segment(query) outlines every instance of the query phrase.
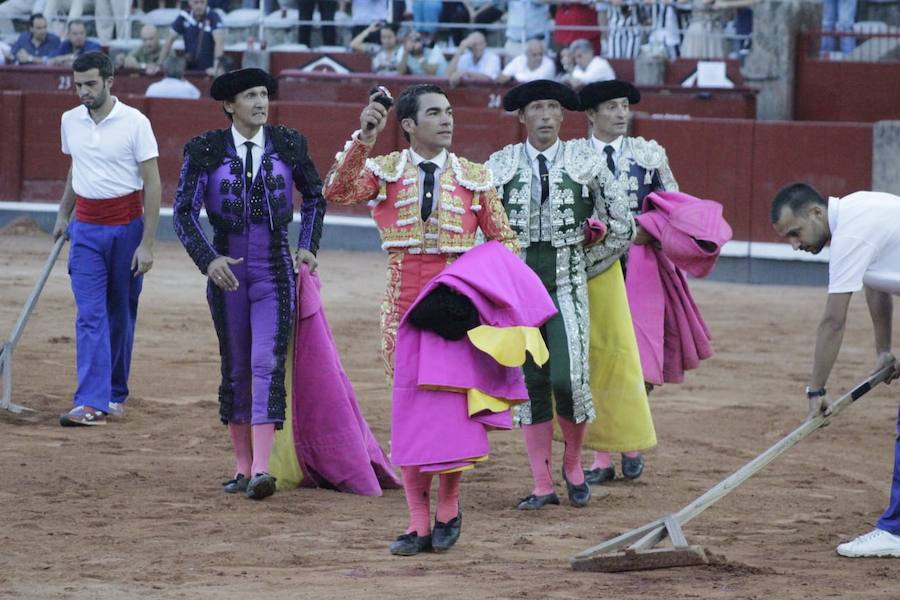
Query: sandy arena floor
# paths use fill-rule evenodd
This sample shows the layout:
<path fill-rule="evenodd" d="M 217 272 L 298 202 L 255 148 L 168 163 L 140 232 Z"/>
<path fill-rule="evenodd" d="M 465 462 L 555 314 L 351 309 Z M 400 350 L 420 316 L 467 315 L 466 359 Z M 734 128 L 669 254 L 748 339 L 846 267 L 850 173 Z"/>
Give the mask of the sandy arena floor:
<path fill-rule="evenodd" d="M 216 418 L 217 345 L 204 297 L 204 280 L 178 244 L 160 243 L 142 295 L 127 417 L 96 429 L 62 429 L 56 415 L 68 409 L 75 380 L 72 299 L 63 259 L 56 267 L 15 354 L 14 400 L 40 411 L 32 420 L 0 413 L 0 597 L 31 598 L 548 598 L 898 598 L 900 561 L 838 558 L 833 546 L 869 529 L 888 501 L 898 391 L 883 386 L 685 527 L 686 536 L 722 558 L 715 566 L 608 575 L 572 572 L 568 560 L 582 550 L 684 505 L 797 426 L 806 409 L 802 391 L 810 365 L 815 328 L 826 297 L 822 289 L 694 283 L 695 296 L 713 331 L 717 354 L 679 386 L 667 386 L 652 395 L 660 446 L 648 454 L 648 468 L 638 482 L 617 482 L 597 490 L 588 508 L 552 507 L 532 514 L 515 511 L 514 500 L 530 491 L 530 476 L 519 432 L 494 433 L 492 459 L 462 480 L 465 523 L 460 543 L 447 554 L 400 558 L 388 555 L 387 545 L 407 523 L 402 491 L 392 491 L 377 499 L 317 490 L 292 490 L 260 503 L 222 494 L 220 483 L 230 476 L 231 458 L 227 433 Z M 378 357 L 378 314 L 385 259 L 382 254 L 325 252 L 320 257 L 326 306 L 342 356 L 368 421 L 383 444 L 388 440 L 389 400 Z M 0 233 L 0 336 L 11 328 L 50 249 L 50 238 L 21 225 Z M 853 301 L 848 335 L 828 389 L 841 392 L 865 376 L 873 361 L 872 334 L 863 298 Z"/>

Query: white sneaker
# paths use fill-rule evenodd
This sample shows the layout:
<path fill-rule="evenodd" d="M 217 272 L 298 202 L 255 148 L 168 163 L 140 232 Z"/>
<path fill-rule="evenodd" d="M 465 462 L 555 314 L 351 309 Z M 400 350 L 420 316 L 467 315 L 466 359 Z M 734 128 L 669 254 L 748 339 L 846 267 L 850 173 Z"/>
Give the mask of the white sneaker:
<path fill-rule="evenodd" d="M 854 539 L 849 542 L 839 545 L 836 550 L 839 555 L 847 557 L 895 557 L 900 558 L 900 536 L 879 529 L 875 529 Z"/>
<path fill-rule="evenodd" d="M 110 402 L 108 405 L 108 409 L 107 414 L 110 416 L 120 418 L 124 416 L 124 412 L 125 408 L 123 403 Z"/>

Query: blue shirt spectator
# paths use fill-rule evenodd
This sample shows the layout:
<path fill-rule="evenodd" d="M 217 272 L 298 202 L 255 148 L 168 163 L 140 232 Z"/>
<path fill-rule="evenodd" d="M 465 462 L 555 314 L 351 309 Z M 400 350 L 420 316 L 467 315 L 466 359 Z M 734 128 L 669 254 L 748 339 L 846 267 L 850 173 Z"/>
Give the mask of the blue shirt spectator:
<path fill-rule="evenodd" d="M 54 56 L 60 42 L 59 36 L 48 32 L 46 19 L 41 15 L 32 15 L 30 19 L 30 31 L 22 33 L 13 45 L 11 51 L 12 55 L 19 64 L 47 63 L 50 57 Z"/>
<path fill-rule="evenodd" d="M 180 13 L 171 26 L 171 30 L 163 48 L 160 58 L 160 63 L 164 62 L 171 52 L 172 45 L 178 36 L 182 36 L 184 40 L 186 65 L 188 70 L 204 70 L 211 75 L 215 75 L 220 66 L 220 60 L 224 53 L 224 32 L 221 19 L 217 13 L 209 8 L 206 0 L 188 0 L 189 10 Z M 154 74 L 148 69 L 148 74 Z"/>
<path fill-rule="evenodd" d="M 71 20 L 68 25 L 67 39 L 60 44 L 50 62 L 59 65 L 71 65 L 78 56 L 87 52 L 100 51 L 101 47 L 98 43 L 88 40 L 86 34 L 86 28 L 84 22 L 80 20 Z"/>

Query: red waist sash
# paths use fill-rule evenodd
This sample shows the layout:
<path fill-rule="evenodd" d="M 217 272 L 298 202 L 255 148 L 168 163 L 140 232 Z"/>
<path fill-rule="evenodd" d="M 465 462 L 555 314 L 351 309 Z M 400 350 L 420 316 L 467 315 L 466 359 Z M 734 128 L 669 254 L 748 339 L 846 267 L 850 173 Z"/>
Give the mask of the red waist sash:
<path fill-rule="evenodd" d="M 85 223 L 107 225 L 124 225 L 143 215 L 142 191 L 138 190 L 121 197 L 97 200 L 86 198 L 76 195 L 75 218 Z"/>

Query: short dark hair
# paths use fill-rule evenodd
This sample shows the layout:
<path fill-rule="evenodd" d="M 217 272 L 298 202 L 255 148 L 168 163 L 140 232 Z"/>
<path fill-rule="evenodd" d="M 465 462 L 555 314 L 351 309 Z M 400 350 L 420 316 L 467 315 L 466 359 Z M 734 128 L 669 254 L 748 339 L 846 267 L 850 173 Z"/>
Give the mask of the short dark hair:
<path fill-rule="evenodd" d="M 45 16 L 41 13 L 35 13 L 30 16 L 29 21 L 29 26 L 32 27 L 34 26 L 34 22 L 38 19 L 47 20 Z"/>
<path fill-rule="evenodd" d="M 797 182 L 784 187 L 777 193 L 772 202 L 770 216 L 773 224 L 778 222 L 781 218 L 782 212 L 785 207 L 790 208 L 794 214 L 807 210 L 814 205 L 827 206 L 825 199 L 818 191 L 811 186 L 805 183 Z"/>
<path fill-rule="evenodd" d="M 107 55 L 99 51 L 95 51 L 85 53 L 77 57 L 73 63 L 72 67 L 74 71 L 80 73 L 88 71 L 92 69 L 98 69 L 101 78 L 105 79 L 113 76 L 113 66 L 111 61 Z"/>
<path fill-rule="evenodd" d="M 438 86 L 433 84 L 417 84 L 406 88 L 400 95 L 397 100 L 396 107 L 396 116 L 399 124 L 403 119 L 410 118 L 417 124 L 417 115 L 419 108 L 419 97 L 425 94 L 439 94 L 447 97 L 446 92 Z M 401 130 L 406 140 L 410 142 L 410 136 L 401 126 Z"/>
<path fill-rule="evenodd" d="M 71 31 L 72 26 L 75 25 L 80 25 L 86 28 L 86 25 L 84 21 L 80 19 L 71 19 L 67 24 L 67 31 Z"/>

